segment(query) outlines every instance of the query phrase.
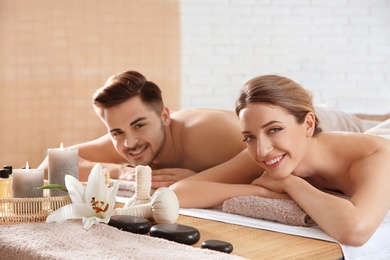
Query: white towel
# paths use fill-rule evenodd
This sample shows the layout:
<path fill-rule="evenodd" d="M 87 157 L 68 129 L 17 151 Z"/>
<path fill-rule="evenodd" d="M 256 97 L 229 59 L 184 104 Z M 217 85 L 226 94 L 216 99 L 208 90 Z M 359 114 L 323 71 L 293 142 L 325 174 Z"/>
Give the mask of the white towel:
<path fill-rule="evenodd" d="M 390 139 L 390 119 L 384 121 L 373 127 L 364 132 L 366 134 L 368 134 L 380 136 L 385 138 Z"/>

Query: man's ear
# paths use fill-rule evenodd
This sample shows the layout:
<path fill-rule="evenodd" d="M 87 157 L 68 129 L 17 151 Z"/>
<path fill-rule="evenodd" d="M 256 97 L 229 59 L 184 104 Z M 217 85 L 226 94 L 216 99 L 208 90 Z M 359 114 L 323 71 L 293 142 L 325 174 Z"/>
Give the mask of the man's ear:
<path fill-rule="evenodd" d="M 164 125 L 166 126 L 170 125 L 171 118 L 170 117 L 170 113 L 168 108 L 164 106 L 162 109 L 161 113 L 161 117 Z"/>
<path fill-rule="evenodd" d="M 306 135 L 308 137 L 312 137 L 315 129 L 315 117 L 314 113 L 310 112 L 308 112 L 305 117 Z"/>

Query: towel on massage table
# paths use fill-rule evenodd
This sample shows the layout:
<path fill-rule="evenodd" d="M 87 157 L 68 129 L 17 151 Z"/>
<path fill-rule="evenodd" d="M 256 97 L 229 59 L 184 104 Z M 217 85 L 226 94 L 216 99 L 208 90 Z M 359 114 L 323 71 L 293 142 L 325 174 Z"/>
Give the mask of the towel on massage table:
<path fill-rule="evenodd" d="M 240 215 L 254 218 L 267 220 L 295 226 L 313 226 L 317 224 L 312 219 L 297 203 L 292 200 L 284 199 L 272 199 L 256 196 L 243 196 L 231 198 L 225 201 L 222 206 L 222 212 Z"/>

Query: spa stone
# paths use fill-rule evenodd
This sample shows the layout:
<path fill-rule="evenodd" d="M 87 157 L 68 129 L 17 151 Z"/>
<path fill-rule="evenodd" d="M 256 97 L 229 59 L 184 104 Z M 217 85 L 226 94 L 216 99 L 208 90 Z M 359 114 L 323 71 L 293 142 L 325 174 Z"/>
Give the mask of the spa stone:
<path fill-rule="evenodd" d="M 108 221 L 108 225 L 115 227 L 119 229 L 133 233 L 140 234 L 145 234 L 149 232 L 151 227 L 151 222 L 147 219 L 139 217 L 132 216 L 126 215 L 116 215 L 111 217 L 109 223 Z"/>
<path fill-rule="evenodd" d="M 201 248 L 214 250 L 217 251 L 228 253 L 230 253 L 233 251 L 233 247 L 232 244 L 224 241 L 218 240 L 205 240 L 207 241 L 203 241 L 201 245 Z"/>
<path fill-rule="evenodd" d="M 198 242 L 200 238 L 200 232 L 196 229 L 192 227 L 178 224 L 157 224 L 150 229 L 150 236 L 155 237 L 157 237 L 184 244 L 191 245 L 192 245 Z"/>

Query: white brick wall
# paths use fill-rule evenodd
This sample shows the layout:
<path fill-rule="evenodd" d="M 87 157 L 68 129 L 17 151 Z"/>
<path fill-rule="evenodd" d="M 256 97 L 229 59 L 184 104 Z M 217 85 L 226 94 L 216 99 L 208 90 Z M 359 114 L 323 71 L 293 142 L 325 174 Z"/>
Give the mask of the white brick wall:
<path fill-rule="evenodd" d="M 390 0 L 228 0 L 181 0 L 182 70 L 181 108 L 202 107 L 234 109 L 234 102 L 241 86 L 254 76 L 268 74 L 277 74 L 289 77 L 300 83 L 314 94 L 316 104 L 323 103 L 353 113 L 377 113 L 390 112 Z"/>

